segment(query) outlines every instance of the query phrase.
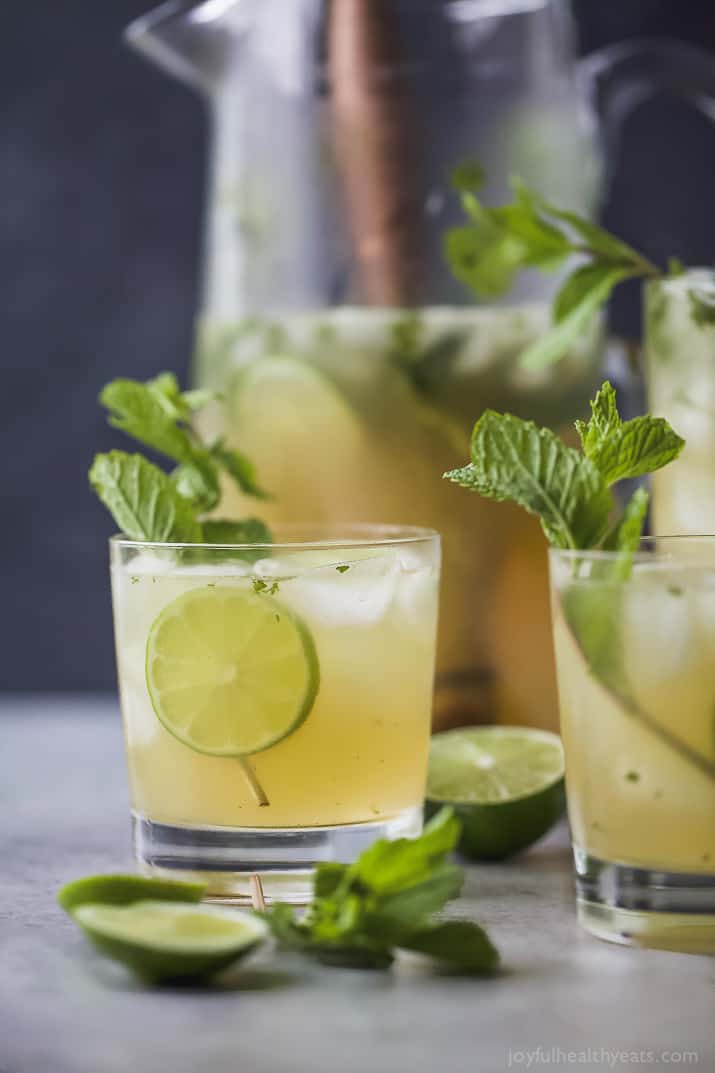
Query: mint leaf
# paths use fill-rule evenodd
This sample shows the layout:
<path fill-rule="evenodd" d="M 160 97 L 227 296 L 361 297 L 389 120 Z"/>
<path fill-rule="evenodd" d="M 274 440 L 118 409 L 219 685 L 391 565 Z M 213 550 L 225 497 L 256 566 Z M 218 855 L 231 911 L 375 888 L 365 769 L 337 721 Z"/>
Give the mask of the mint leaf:
<path fill-rule="evenodd" d="M 271 498 L 269 494 L 261 488 L 257 480 L 256 469 L 253 463 L 243 454 L 236 450 L 225 447 L 223 441 L 217 441 L 210 449 L 210 458 L 229 475 L 241 492 L 259 499 L 266 500 Z"/>
<path fill-rule="evenodd" d="M 690 307 L 690 314 L 695 324 L 702 328 L 715 326 L 715 286 L 708 288 L 694 288 L 688 291 L 688 296 Z"/>
<path fill-rule="evenodd" d="M 606 484 L 610 485 L 622 479 L 639 477 L 656 471 L 675 459 L 680 454 L 685 442 L 672 428 L 666 420 L 645 415 L 635 418 L 625 423 L 618 429 L 601 438 L 591 447 L 587 449 L 588 456 L 602 474 Z"/>
<path fill-rule="evenodd" d="M 623 666 L 623 648 L 620 628 L 623 587 L 613 569 L 613 563 L 604 563 L 606 576 L 603 581 L 599 582 L 591 578 L 581 583 L 577 581 L 570 584 L 561 592 L 561 603 L 566 621 L 588 665 L 597 679 L 619 697 L 624 698 L 629 695 L 629 686 Z"/>
<path fill-rule="evenodd" d="M 176 418 L 170 413 L 173 406 L 171 390 L 167 387 L 169 374 L 163 374 L 162 381 L 165 387 L 159 388 L 154 381 L 146 384 L 127 379 L 117 379 L 105 386 L 100 395 L 100 401 L 110 412 L 110 424 L 138 441 L 178 462 L 191 461 L 193 453 L 193 443 L 187 431 L 176 425 Z"/>
<path fill-rule="evenodd" d="M 515 179 L 512 183 L 516 197 L 513 203 L 490 210 L 492 217 L 502 228 L 505 234 L 512 235 L 520 239 L 524 245 L 524 265 L 548 269 L 558 267 L 572 251 L 572 245 L 567 236 L 539 213 L 539 198 L 521 182 Z"/>
<path fill-rule="evenodd" d="M 389 894 L 421 882 L 430 877 L 435 867 L 456 847 L 460 833 L 460 824 L 450 809 L 442 809 L 425 827 L 421 836 L 416 839 L 379 840 L 361 854 L 352 867 L 352 875 L 362 883 L 381 894 Z"/>
<path fill-rule="evenodd" d="M 547 216 L 567 224 L 586 245 L 579 246 L 572 240 L 574 252 L 586 253 L 608 261 L 626 263 L 634 267 L 640 264 L 641 270 L 646 269 L 653 275 L 659 275 L 657 268 L 648 262 L 633 248 L 599 225 L 571 211 L 558 208 L 539 195 L 532 192 L 531 195 L 540 210 Z M 525 184 L 516 178 L 513 183 L 516 190 L 528 190 Z"/>
<path fill-rule="evenodd" d="M 553 322 L 557 324 L 566 318 L 576 309 L 582 307 L 583 302 L 589 300 L 590 295 L 606 281 L 614 277 L 615 281 L 611 286 L 620 281 L 621 273 L 627 270 L 614 270 L 613 266 L 608 263 L 585 264 L 572 272 L 566 279 L 555 297 L 552 308 Z"/>
<path fill-rule="evenodd" d="M 612 498 L 599 471 L 593 463 L 565 444 L 552 432 L 508 414 L 501 415 L 487 409 L 475 426 L 472 438 L 472 463 L 465 468 L 447 473 L 445 477 L 498 501 L 512 501 L 539 517 L 549 542 L 555 546 L 566 548 L 585 548 L 595 546 L 605 533 L 612 504 Z"/>
<path fill-rule="evenodd" d="M 461 972 L 477 974 L 494 973 L 499 965 L 499 953 L 484 930 L 475 922 L 454 920 L 438 923 L 403 936 L 399 947 L 427 955 Z"/>
<path fill-rule="evenodd" d="M 470 226 L 451 229 L 444 238 L 444 253 L 453 275 L 457 280 L 469 288 L 479 297 L 491 298 L 500 296 L 507 292 L 524 261 L 524 247 L 521 241 L 504 233 L 503 229 L 486 214 L 479 219 L 475 218 Z"/>
<path fill-rule="evenodd" d="M 112 514 L 122 533 L 132 540 L 156 542 L 194 542 L 202 540 L 202 532 L 189 503 L 182 498 L 170 478 L 159 468 L 140 455 L 131 455 L 118 451 L 96 455 L 89 474 L 90 483 L 99 497 Z"/>
<path fill-rule="evenodd" d="M 203 526 L 203 533 L 205 542 L 215 544 L 270 544 L 272 540 L 271 531 L 263 522 L 255 518 L 250 518 L 239 521 L 217 519 L 204 521 Z M 259 557 L 264 557 L 268 552 L 264 549 L 260 551 Z"/>
<path fill-rule="evenodd" d="M 458 172 L 456 188 L 461 192 L 463 208 L 470 221 L 468 226 L 450 229 L 444 238 L 444 253 L 454 276 L 481 297 L 495 297 L 506 293 L 517 272 L 526 267 L 538 267 L 546 271 L 557 268 L 571 252 L 571 244 L 562 233 L 539 215 L 534 197 L 524 186 L 519 188 L 514 203 L 496 208 L 485 207 L 477 198 L 471 187 L 467 188 Z"/>
<path fill-rule="evenodd" d="M 541 369 L 561 358 L 573 347 L 588 328 L 593 318 L 606 301 L 617 284 L 635 274 L 631 267 L 593 266 L 587 274 L 583 268 L 576 271 L 582 273 L 574 284 L 569 279 L 556 297 L 554 309 L 559 318 L 552 328 L 524 350 L 519 361 L 522 367 L 529 369 Z"/>
<path fill-rule="evenodd" d="M 603 546 L 604 550 L 617 550 L 627 554 L 629 565 L 632 556 L 639 548 L 650 499 L 649 495 L 645 489 L 638 487 L 631 497 L 618 524 L 613 528 L 604 541 Z M 628 574 L 623 575 L 619 570 L 619 576 L 626 578 Z"/>
<path fill-rule="evenodd" d="M 196 511 L 203 513 L 213 510 L 220 500 L 220 488 L 215 467 L 212 461 L 199 451 L 195 451 L 191 462 L 183 463 L 172 472 L 171 478 L 181 496 L 190 501 Z"/>
<path fill-rule="evenodd" d="M 617 408 L 616 393 L 609 381 L 605 381 L 594 399 L 590 403 L 592 415 L 588 423 L 581 421 L 576 421 L 575 425 L 580 437 L 583 450 L 588 455 L 600 446 L 602 442 L 621 428 L 622 422 Z"/>
<path fill-rule="evenodd" d="M 449 864 L 442 864 L 420 882 L 381 897 L 378 912 L 374 912 L 371 917 L 371 926 L 385 938 L 397 945 L 406 928 L 411 929 L 433 914 L 440 911 L 447 902 L 457 897 L 462 889 L 464 878 L 463 870 L 457 866 Z"/>

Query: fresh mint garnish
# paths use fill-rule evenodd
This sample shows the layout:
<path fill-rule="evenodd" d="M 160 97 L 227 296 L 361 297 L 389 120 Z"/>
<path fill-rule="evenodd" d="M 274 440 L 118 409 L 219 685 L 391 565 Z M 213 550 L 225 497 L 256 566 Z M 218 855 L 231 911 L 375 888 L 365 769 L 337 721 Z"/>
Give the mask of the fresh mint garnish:
<path fill-rule="evenodd" d="M 313 898 L 304 916 L 299 919 L 289 905 L 279 904 L 268 910 L 265 917 L 280 945 L 306 953 L 327 964 L 358 967 L 385 968 L 391 964 L 396 949 L 415 950 L 459 971 L 471 973 L 491 973 L 498 967 L 499 955 L 483 929 L 473 922 L 434 920 L 449 900 L 457 896 L 463 883 L 463 870 L 446 860 L 458 842 L 461 827 L 450 809 L 443 809 L 426 825 L 422 835 L 417 839 L 380 840 L 365 850 L 353 864 L 319 863 L 314 876 Z"/>
<path fill-rule="evenodd" d="M 160 469 L 141 455 L 113 451 L 107 454 L 97 455 L 90 470 L 89 479 L 92 487 L 113 516 L 122 533 L 130 539 L 142 541 L 195 543 L 202 541 L 203 531 L 190 502 L 182 497 L 171 479 Z"/>
<path fill-rule="evenodd" d="M 564 548 L 585 548 L 597 545 L 605 534 L 613 505 L 613 499 L 598 468 L 587 458 L 568 446 L 550 430 L 508 414 L 486 410 L 475 425 L 471 442 L 471 461 L 467 466 L 444 474 L 446 478 L 491 499 L 514 502 L 539 517 L 548 540 L 554 546 Z"/>
<path fill-rule="evenodd" d="M 257 519 L 235 521 L 206 519 L 204 515 L 216 509 L 221 499 L 221 475 L 225 474 L 246 494 L 265 499 L 267 495 L 258 484 L 253 463 L 239 452 L 229 449 L 222 440 L 208 445 L 201 440 L 191 423 L 192 416 L 205 405 L 219 401 L 216 393 L 204 391 L 181 391 L 175 376 L 168 372 L 144 383 L 124 378 L 111 381 L 100 394 L 100 402 L 109 410 L 109 424 L 177 464 L 169 474 L 141 455 L 116 451 L 96 456 L 89 475 L 92 487 L 113 516 L 123 534 L 137 541 L 191 543 L 270 543 L 269 529 Z"/>
<path fill-rule="evenodd" d="M 625 423 L 621 421 L 616 404 L 616 393 L 610 384 L 606 381 L 591 404 L 592 416 L 588 423 L 577 422 L 576 426 L 580 436 L 584 453 L 598 468 L 609 486 L 623 479 L 639 477 L 656 471 L 675 459 L 684 446 L 684 440 L 678 436 L 664 419 L 646 415 L 637 417 Z"/>
<path fill-rule="evenodd" d="M 467 286 L 480 298 L 501 296 L 508 291 L 518 273 L 529 268 L 552 271 L 562 268 L 570 258 L 579 257 L 580 262 L 564 281 L 555 298 L 552 310 L 553 328 L 527 347 L 520 360 L 525 368 L 541 368 L 561 358 L 576 342 L 619 283 L 631 277 L 659 278 L 662 274 L 657 267 L 637 251 L 604 229 L 574 213 L 555 207 L 519 179 L 512 180 L 513 202 L 495 207 L 487 207 L 477 197 L 484 178 L 483 170 L 472 162 L 452 174 L 452 184 L 459 194 L 468 223 L 447 232 L 444 245 L 445 255 L 455 278 Z"/>
<path fill-rule="evenodd" d="M 539 517 L 550 545 L 561 548 L 583 549 L 598 547 L 608 537 L 610 547 L 629 550 L 637 546 L 647 505 L 646 493 L 635 496 L 621 521 L 609 531 L 609 521 L 615 505 L 609 486 L 621 479 L 650 473 L 676 458 L 685 443 L 664 419 L 645 416 L 623 423 L 617 410 L 615 391 L 606 381 L 591 405 L 592 415 L 588 423 L 576 423 L 583 447 L 582 453 L 568 446 L 550 430 L 508 414 L 485 411 L 474 426 L 471 442 L 471 462 L 465 467 L 444 474 L 445 478 L 492 499 L 512 501 Z"/>

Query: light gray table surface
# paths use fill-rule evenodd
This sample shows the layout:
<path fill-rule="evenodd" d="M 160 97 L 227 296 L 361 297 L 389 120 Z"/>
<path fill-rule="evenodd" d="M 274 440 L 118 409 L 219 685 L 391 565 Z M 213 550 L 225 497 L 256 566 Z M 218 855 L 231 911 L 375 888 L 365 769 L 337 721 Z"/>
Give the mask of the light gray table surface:
<path fill-rule="evenodd" d="M 715 1072 L 715 959 L 622 948 L 590 939 L 576 924 L 565 829 L 506 866 L 469 866 L 464 894 L 452 910 L 485 923 L 503 955 L 504 971 L 495 979 L 479 980 L 439 976 L 410 961 L 384 972 L 321 968 L 293 956 L 262 953 L 240 972 L 230 973 L 212 988 L 145 990 L 115 965 L 100 958 L 55 904 L 55 892 L 64 881 L 86 874 L 131 868 L 127 792 L 117 703 L 106 698 L 1 700 L 0 705 L 0 800 L 4 819 L 0 908 L 0 1073 L 309 1073 L 495 1073 L 502 1070 L 612 1070 L 696 1068 L 703 1073 Z"/>

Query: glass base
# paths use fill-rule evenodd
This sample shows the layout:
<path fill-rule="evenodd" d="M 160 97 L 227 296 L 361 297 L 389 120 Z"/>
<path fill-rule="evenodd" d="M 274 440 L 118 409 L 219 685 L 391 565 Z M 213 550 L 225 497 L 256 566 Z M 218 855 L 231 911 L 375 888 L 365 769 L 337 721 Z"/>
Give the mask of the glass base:
<path fill-rule="evenodd" d="M 621 944 L 692 953 L 715 954 L 715 875 L 644 869 L 605 862 L 574 846 L 578 918 L 581 925 L 592 934 L 601 939 Z"/>
<path fill-rule="evenodd" d="M 157 823 L 137 813 L 132 814 L 134 853 L 142 874 L 206 883 L 208 899 L 243 904 L 252 901 L 251 877 L 259 874 L 266 902 L 283 901 L 294 904 L 306 904 L 311 898 L 313 870 L 318 863 L 326 861 L 351 862 L 377 838 L 416 837 L 422 829 L 422 808 L 409 809 L 383 821 L 309 828 L 238 828 L 176 826 Z"/>

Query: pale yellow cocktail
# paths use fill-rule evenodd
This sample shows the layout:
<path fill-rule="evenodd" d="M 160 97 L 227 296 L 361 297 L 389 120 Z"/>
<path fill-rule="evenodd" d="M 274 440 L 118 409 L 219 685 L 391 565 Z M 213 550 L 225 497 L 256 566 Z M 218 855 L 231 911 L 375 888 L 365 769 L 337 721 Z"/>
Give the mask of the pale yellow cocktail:
<path fill-rule="evenodd" d="M 623 938 L 686 949 L 715 949 L 715 540 L 660 539 L 645 540 L 628 579 L 618 579 L 616 553 L 551 551 L 554 628 L 569 813 L 575 855 L 581 919 L 589 929 L 608 938 Z"/>
<path fill-rule="evenodd" d="M 291 530 L 292 543 L 251 551 L 249 561 L 220 548 L 183 549 L 183 560 L 173 548 L 114 542 L 112 575 L 119 681 L 139 857 L 153 867 L 213 871 L 232 864 L 249 871 L 272 859 L 289 870 L 327 856 L 343 856 L 380 834 L 416 833 L 420 827 L 431 713 L 439 570 L 439 539 L 429 531 L 360 527 L 331 533 L 332 540 L 311 543 L 307 531 Z"/>

